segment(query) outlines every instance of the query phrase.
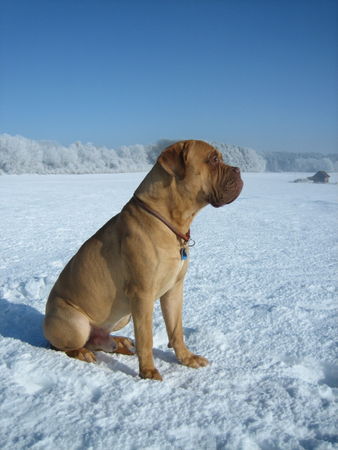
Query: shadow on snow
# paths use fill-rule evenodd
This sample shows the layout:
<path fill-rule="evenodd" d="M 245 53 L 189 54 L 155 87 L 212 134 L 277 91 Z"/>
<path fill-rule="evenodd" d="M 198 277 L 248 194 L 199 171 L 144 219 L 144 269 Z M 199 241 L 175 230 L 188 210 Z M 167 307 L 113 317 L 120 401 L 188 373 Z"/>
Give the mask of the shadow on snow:
<path fill-rule="evenodd" d="M 44 315 L 33 307 L 25 304 L 12 303 L 0 297 L 0 334 L 5 337 L 13 338 L 37 347 L 48 347 L 48 343 L 43 334 L 42 326 Z"/>

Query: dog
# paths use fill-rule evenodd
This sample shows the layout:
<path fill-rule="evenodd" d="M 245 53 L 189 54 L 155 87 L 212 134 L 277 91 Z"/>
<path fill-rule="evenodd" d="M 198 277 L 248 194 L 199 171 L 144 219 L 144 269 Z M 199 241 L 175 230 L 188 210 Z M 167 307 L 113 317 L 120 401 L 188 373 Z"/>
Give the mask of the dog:
<path fill-rule="evenodd" d="M 209 204 L 217 208 L 232 202 L 240 195 L 243 185 L 239 168 L 225 164 L 219 151 L 205 142 L 196 140 L 185 140 L 170 146 L 161 153 L 152 169 L 143 180 L 130 200 L 122 210 L 86 241 L 63 269 L 51 291 L 47 301 L 43 332 L 53 348 L 65 352 L 68 356 L 89 362 L 95 362 L 95 351 L 129 354 L 137 353 L 139 364 L 139 376 L 146 379 L 163 380 L 154 364 L 153 355 L 152 317 L 155 299 L 159 299 L 167 331 L 169 346 L 173 348 L 179 362 L 189 367 L 198 368 L 208 365 L 208 359 L 191 352 L 185 344 L 182 324 L 183 282 L 187 271 L 189 258 L 190 225 L 197 212 Z M 131 339 L 109 334 L 124 327 L 133 318 L 135 345 Z"/>

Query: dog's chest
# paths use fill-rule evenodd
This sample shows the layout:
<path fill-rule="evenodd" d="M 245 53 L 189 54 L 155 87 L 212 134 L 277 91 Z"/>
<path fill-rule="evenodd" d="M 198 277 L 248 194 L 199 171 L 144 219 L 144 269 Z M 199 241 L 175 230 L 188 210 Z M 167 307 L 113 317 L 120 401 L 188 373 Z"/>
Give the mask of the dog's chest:
<path fill-rule="evenodd" d="M 159 266 L 159 274 L 158 281 L 157 298 L 159 298 L 167 292 L 174 287 L 178 280 L 178 279 L 182 278 L 182 272 L 186 270 L 187 264 L 187 259 L 182 259 L 180 253 L 171 258 L 163 258 Z"/>

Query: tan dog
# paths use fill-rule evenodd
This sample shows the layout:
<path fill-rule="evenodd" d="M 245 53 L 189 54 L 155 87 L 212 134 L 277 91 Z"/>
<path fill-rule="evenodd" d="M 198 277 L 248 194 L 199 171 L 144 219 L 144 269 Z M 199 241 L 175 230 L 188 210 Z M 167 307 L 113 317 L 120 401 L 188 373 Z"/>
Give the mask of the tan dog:
<path fill-rule="evenodd" d="M 134 353 L 132 341 L 126 338 L 110 336 L 110 332 L 121 329 L 133 318 L 137 354 L 139 359 L 140 377 L 161 380 L 161 375 L 154 366 L 153 355 L 152 321 L 154 301 L 159 298 L 166 326 L 170 347 L 174 348 L 177 358 L 182 364 L 195 368 L 207 365 L 208 360 L 189 351 L 184 342 L 182 321 L 183 283 L 188 265 L 188 246 L 190 225 L 197 212 L 209 203 L 216 207 L 230 203 L 238 197 L 243 185 L 238 168 L 224 164 L 222 156 L 216 149 L 204 142 L 190 140 L 174 144 L 161 153 L 155 165 L 136 190 L 135 195 L 116 216 L 109 221 L 87 241 L 83 245 L 62 271 L 48 298 L 44 328 L 45 336 L 55 348 L 64 351 L 70 356 L 90 362 L 95 361 L 94 350 L 130 354 Z"/>

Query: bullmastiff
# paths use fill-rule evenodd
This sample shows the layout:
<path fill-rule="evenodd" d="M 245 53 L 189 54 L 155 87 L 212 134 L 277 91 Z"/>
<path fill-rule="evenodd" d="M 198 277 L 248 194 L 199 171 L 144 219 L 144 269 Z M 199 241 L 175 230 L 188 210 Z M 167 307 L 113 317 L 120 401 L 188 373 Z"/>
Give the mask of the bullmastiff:
<path fill-rule="evenodd" d="M 44 324 L 44 334 L 54 349 L 63 351 L 69 356 L 88 362 L 95 362 L 95 351 L 130 354 L 136 353 L 139 361 L 139 373 L 142 378 L 161 380 L 161 375 L 154 365 L 153 352 L 152 319 L 155 300 L 159 298 L 167 332 L 169 344 L 174 350 L 178 361 L 189 367 L 198 368 L 208 365 L 207 359 L 191 352 L 184 343 L 182 320 L 183 282 L 188 266 L 190 230 L 191 222 L 199 210 L 208 204 L 218 207 L 231 203 L 240 195 L 243 184 L 239 169 L 225 164 L 219 151 L 205 142 L 196 140 L 185 140 L 170 146 L 161 153 L 154 166 L 141 183 L 130 200 L 122 210 L 86 241 L 63 269 L 51 291 L 47 303 Z M 133 318 L 136 348 L 130 339 L 109 334 L 124 327 Z"/>

